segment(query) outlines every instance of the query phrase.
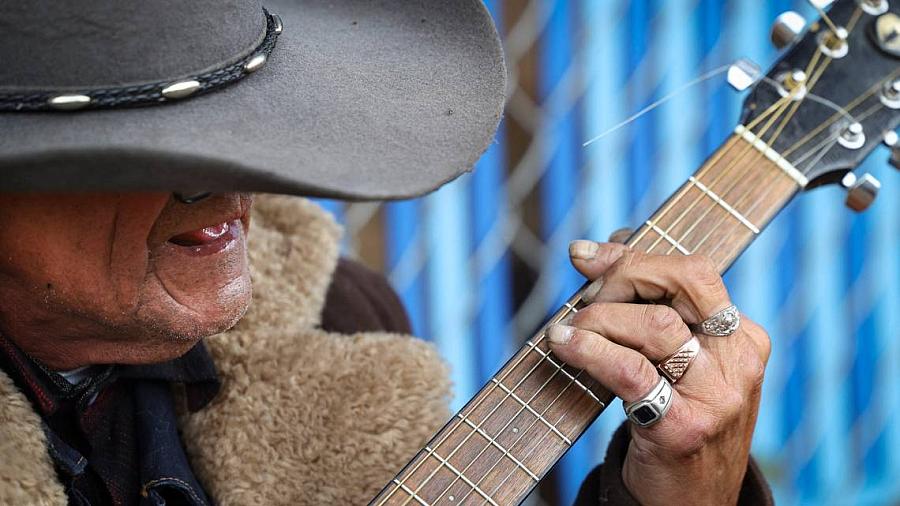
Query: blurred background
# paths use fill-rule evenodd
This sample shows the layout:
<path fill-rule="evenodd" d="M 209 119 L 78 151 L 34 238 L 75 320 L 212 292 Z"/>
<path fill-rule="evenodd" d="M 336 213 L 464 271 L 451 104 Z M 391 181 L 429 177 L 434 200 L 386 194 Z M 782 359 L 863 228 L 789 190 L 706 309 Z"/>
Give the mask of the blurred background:
<path fill-rule="evenodd" d="M 792 8 L 815 20 L 814 10 L 801 0 L 580 0 L 488 0 L 505 45 L 510 77 L 508 107 L 495 141 L 474 171 L 426 198 L 386 204 L 322 202 L 346 226 L 345 253 L 386 274 L 404 300 L 417 335 L 434 342 L 453 369 L 456 396 L 452 409 L 459 409 L 583 280 L 568 266 L 567 243 L 576 238 L 606 239 L 613 230 L 640 225 L 734 129 L 744 96 L 730 90 L 722 76 L 691 89 L 627 127 L 585 148 L 581 144 L 695 77 L 745 56 L 767 68 L 777 55 L 767 40 L 770 24 L 780 12 Z M 785 210 L 727 273 L 726 281 L 739 308 L 771 331 L 773 346 L 753 451 L 770 481 L 780 504 L 900 504 L 900 373 L 900 173 L 889 168 L 886 150 L 879 149 L 862 168 L 882 180 L 883 194 L 867 212 L 858 216 L 844 207 L 842 191 L 831 187 L 804 193 Z M 570 504 L 587 472 L 603 459 L 609 436 L 623 419 L 618 401 L 571 450 L 529 502 L 533 504 Z"/>

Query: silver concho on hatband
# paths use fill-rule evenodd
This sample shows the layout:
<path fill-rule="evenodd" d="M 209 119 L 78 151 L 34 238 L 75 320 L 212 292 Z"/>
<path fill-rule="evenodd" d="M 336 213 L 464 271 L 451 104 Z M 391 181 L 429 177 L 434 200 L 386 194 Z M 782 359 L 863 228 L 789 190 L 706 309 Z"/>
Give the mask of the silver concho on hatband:
<path fill-rule="evenodd" d="M 721 337 L 726 337 L 731 335 L 739 328 L 741 321 L 740 313 L 735 305 L 732 304 L 727 307 L 719 311 L 702 322 L 695 326 L 695 330 L 700 333 L 710 336 Z"/>
<path fill-rule="evenodd" d="M 146 106 L 176 101 L 210 92 L 235 83 L 262 68 L 268 60 L 284 27 L 280 17 L 263 9 L 263 13 L 266 19 L 266 31 L 261 43 L 248 55 L 236 62 L 182 79 L 166 80 L 120 87 L 81 90 L 77 92 L 60 93 L 49 90 L 40 90 L 18 91 L 14 93 L 0 92 L 0 112 L 68 111 Z"/>
<path fill-rule="evenodd" d="M 673 393 L 673 389 L 666 377 L 660 376 L 659 381 L 653 389 L 640 399 L 623 404 L 624 411 L 629 420 L 641 427 L 648 427 L 657 423 L 664 417 L 671 407 Z"/>

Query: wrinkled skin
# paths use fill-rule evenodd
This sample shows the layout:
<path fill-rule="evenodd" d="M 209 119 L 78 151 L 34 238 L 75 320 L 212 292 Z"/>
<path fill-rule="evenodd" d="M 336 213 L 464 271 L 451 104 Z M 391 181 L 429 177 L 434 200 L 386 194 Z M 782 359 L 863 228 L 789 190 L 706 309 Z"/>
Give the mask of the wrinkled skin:
<path fill-rule="evenodd" d="M 74 194 L 0 194 L 0 331 L 18 346 L 53 369 L 64 370 L 97 363 L 153 363 L 172 359 L 188 351 L 200 338 L 228 329 L 241 318 L 249 303 L 251 292 L 245 240 L 249 225 L 250 196 L 246 194 L 216 194 L 191 206 L 176 201 L 167 193 L 82 193 Z M 207 246 L 195 247 L 174 244 L 168 240 L 186 232 L 229 222 L 228 235 Z"/>
<path fill-rule="evenodd" d="M 594 282 L 589 290 L 592 303 L 565 325 L 552 326 L 548 331 L 553 351 L 566 362 L 585 371 L 626 402 L 644 397 L 660 380 L 655 366 L 692 337 L 689 324 L 696 324 L 731 304 L 726 289 L 713 262 L 703 256 L 653 256 L 633 251 L 621 244 L 575 241 L 569 248 L 574 267 Z M 762 328 L 743 316 L 740 328 L 729 337 L 698 336 L 702 350 L 674 387 L 671 410 L 659 423 L 646 428 L 631 425 L 632 439 L 623 468 L 623 480 L 634 497 L 643 505 L 666 504 L 681 501 L 698 505 L 735 504 L 747 466 L 752 435 L 757 416 L 764 370 L 770 353 L 770 339 Z M 635 304 L 634 300 L 656 301 L 660 304 Z"/>

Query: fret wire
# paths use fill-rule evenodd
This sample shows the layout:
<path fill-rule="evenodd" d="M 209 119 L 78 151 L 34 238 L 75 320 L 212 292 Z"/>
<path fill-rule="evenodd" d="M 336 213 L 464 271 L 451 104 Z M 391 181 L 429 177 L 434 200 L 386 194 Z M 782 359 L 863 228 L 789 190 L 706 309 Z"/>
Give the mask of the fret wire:
<path fill-rule="evenodd" d="M 488 495 L 473 483 L 451 464 L 447 458 L 442 457 L 434 450 L 428 446 L 424 447 L 427 453 L 438 460 L 441 464 L 449 469 L 465 482 L 468 485 L 477 492 L 493 506 L 498 506 L 496 502 Z"/>
<path fill-rule="evenodd" d="M 825 62 L 810 80 L 807 87 L 810 93 L 813 87 L 817 84 L 819 80 L 833 59 L 827 57 Z M 849 109 L 853 110 L 878 88 L 874 87 L 871 90 L 852 101 Z M 861 8 L 857 7 L 852 16 L 851 21 L 851 26 L 850 30 L 852 31 L 858 18 L 861 13 Z M 788 116 L 782 123 L 778 130 L 769 143 L 770 144 L 776 140 L 778 135 L 786 125 L 791 116 Z M 828 119 L 833 120 L 825 123 L 814 131 L 815 132 L 822 128 L 826 127 L 826 124 L 830 124 L 836 121 L 837 113 Z M 797 146 L 803 143 L 802 141 L 789 149 L 785 154 L 780 156 L 787 162 L 784 157 L 795 150 Z M 747 198 L 752 193 L 752 189 L 739 198 L 738 204 Z M 751 205 L 751 211 L 757 207 L 761 201 L 759 198 L 757 201 Z M 701 241 L 702 245 L 711 235 L 711 231 L 705 235 Z M 797 103 L 794 109 L 791 113 L 792 114 L 798 109 L 800 104 L 803 100 L 801 98 Z M 722 243 L 721 238 L 712 251 L 718 250 Z M 818 55 L 820 50 L 816 50 Z M 773 181 L 778 178 L 772 178 Z M 808 68 L 806 73 L 809 74 Z"/>
<path fill-rule="evenodd" d="M 522 362 L 528 355 L 528 352 L 522 352 L 520 356 L 508 370 L 503 375 L 499 380 L 502 381 L 512 373 Z M 446 433 L 434 447 L 438 448 L 463 424 L 459 421 L 456 425 L 448 429 Z M 540 358 L 534 365 L 513 388 L 518 388 L 537 368 L 542 362 L 544 358 Z M 484 395 L 469 411 L 467 417 L 473 413 L 490 394 L 497 390 L 496 382 L 491 390 Z M 508 392 L 507 395 L 497 403 L 485 417 L 481 423 L 487 421 L 509 396 Z M 468 440 L 476 432 L 472 431 L 451 451 L 449 456 L 452 457 Z M 422 459 L 409 471 L 403 481 L 411 477 L 421 466 L 425 459 Z M 557 322 L 571 313 L 568 311 L 560 310 L 551 322 Z M 437 470 L 433 470 L 417 488 L 418 491 L 423 486 L 433 477 Z M 383 505 L 390 496 L 389 493 L 379 505 Z M 577 295 L 571 299 L 577 299 Z M 544 333 L 542 330 L 542 339 Z"/>
<path fill-rule="evenodd" d="M 747 218 L 714 192 L 708 188 L 700 181 L 693 176 L 689 176 L 689 181 L 717 204 L 723 208 L 742 224 L 752 232 L 757 235 L 760 233 L 760 229 Z"/>
<path fill-rule="evenodd" d="M 729 161 L 721 171 L 709 185 L 711 187 L 734 168 L 738 163 L 746 157 L 747 153 L 752 150 L 752 146 L 745 143 L 744 148 L 736 158 L 733 163 Z M 669 226 L 667 232 L 672 230 L 698 203 L 702 201 L 702 197 L 692 201 L 687 208 L 682 211 Z M 773 116 L 766 123 L 759 134 L 761 136 L 775 123 L 783 110 L 789 107 L 791 101 L 787 101 L 781 105 Z M 652 251 L 662 239 L 660 236 L 646 251 Z M 790 94 L 783 98 L 793 97 L 797 91 L 795 90 Z M 659 216 L 653 222 L 658 223 L 663 216 Z M 685 235 L 679 240 L 684 241 Z M 698 173 L 697 177 L 703 176 Z"/>
<path fill-rule="evenodd" d="M 523 354 L 509 370 L 505 372 L 504 377 L 504 378 L 514 370 L 521 362 L 525 357 Z M 573 310 L 578 311 L 572 305 L 568 304 L 567 303 L 566 308 L 570 310 L 570 311 L 567 311 L 562 315 L 555 319 L 557 321 L 563 318 L 569 314 Z M 444 437 L 438 445 L 438 446 L 444 442 L 456 429 L 458 429 L 461 424 L 459 422 L 456 426 L 448 430 L 448 434 Z M 524 376 L 522 381 L 521 379 L 519 383 L 520 385 L 524 379 L 526 379 L 536 368 L 536 366 L 540 365 L 541 361 L 538 361 L 535 365 L 530 371 L 526 373 L 525 378 Z M 480 400 L 470 411 L 470 413 L 474 411 L 483 400 L 489 396 L 489 394 L 486 394 L 485 397 Z M 538 340 L 539 343 L 545 336 L 545 332 L 542 332 Z M 411 476 L 415 471 L 415 467 L 407 476 L 407 478 Z M 467 438 L 462 442 L 460 446 L 465 443 L 466 439 L 467 441 L 468 439 L 468 435 Z M 518 399 L 520 402 L 521 404 L 521 400 L 520 398 L 519 400 L 517 395 L 513 397 Z M 495 385 L 500 385 L 500 383 L 496 381 Z M 429 478 L 426 478 L 426 482 L 430 479 L 430 475 Z M 500 386 L 503 386 L 505 390 L 506 389 L 504 384 Z M 494 412 L 492 411 L 493 412 L 489 413 L 488 417 Z M 508 391 L 508 394 L 512 393 L 512 391 Z M 458 447 L 454 451 L 454 452 L 460 448 Z M 517 386 L 513 388 L 517 388 L 518 385 Z M 502 403 L 504 401 L 501 401 L 501 405 Z M 470 434 L 469 436 L 471 436 L 471 432 Z M 494 388 L 492 391 L 495 390 Z"/>
<path fill-rule="evenodd" d="M 553 360 L 549 353 L 546 353 L 535 345 L 530 341 L 526 341 L 526 345 L 530 347 L 532 351 L 536 352 L 543 356 L 548 362 L 558 369 L 586 393 L 601 406 L 601 410 L 606 404 L 598 398 L 595 393 L 585 385 L 576 379 L 576 377 L 564 370 L 563 366 Z"/>
<path fill-rule="evenodd" d="M 570 381 L 544 409 L 542 412 L 542 416 L 546 414 L 551 408 L 565 393 L 574 383 L 574 381 Z M 531 421 L 531 422 L 513 443 L 510 447 L 512 449 L 519 443 L 537 422 L 537 418 Z M 510 472 L 490 494 L 494 494 L 499 491 L 512 474 Z M 539 445 L 535 445 L 532 449 L 527 452 L 523 459 L 527 459 Z M 576 378 L 585 371 L 581 370 L 577 373 Z M 604 409 L 605 406 L 601 405 L 600 410 Z M 561 422 L 563 418 L 561 417 L 557 424 Z M 488 470 L 488 474 L 493 468 Z"/>
<path fill-rule="evenodd" d="M 423 506 L 432 506 L 426 502 L 422 499 L 413 491 L 403 483 L 395 478 L 391 481 L 398 486 L 393 490 L 401 489 L 408 494 Z"/>
<path fill-rule="evenodd" d="M 760 156 L 768 157 L 767 153 L 771 149 L 771 145 L 775 142 L 787 123 L 798 109 L 800 104 L 805 100 L 805 96 L 800 99 L 795 101 L 790 110 L 782 120 L 769 140 L 764 143 L 765 149 L 761 149 L 757 144 L 757 141 L 762 141 L 765 131 L 761 132 L 753 142 L 744 140 L 759 153 L 754 155 L 745 163 L 754 163 Z M 827 58 L 823 64 L 814 74 L 807 85 L 807 93 L 810 93 L 820 77 L 831 61 L 831 58 Z M 695 229 L 709 213 L 711 209 L 707 209 L 688 229 L 683 235 L 682 240 Z M 713 227 L 709 227 L 709 230 L 697 247 L 703 244 L 711 235 L 716 226 L 720 225 L 724 218 L 722 216 Z M 730 192 L 739 185 L 740 178 L 734 178 L 730 186 L 723 192 L 723 196 L 727 197 Z M 736 203 L 737 206 L 742 202 L 747 195 L 752 194 L 753 190 L 751 187 Z M 815 57 L 807 69 L 808 74 L 816 62 Z M 714 181 L 710 185 L 714 184 L 725 172 L 730 171 L 731 167 L 729 167 Z M 740 158 L 732 164 L 732 167 L 738 165 Z M 821 55 L 819 48 L 816 54 Z M 712 250 L 714 253 L 718 248 L 718 244 L 716 249 Z M 789 171 L 788 174 L 793 176 Z M 726 259 L 723 263 L 727 263 Z M 745 154 L 740 157 L 745 157 Z"/>
<path fill-rule="evenodd" d="M 737 145 L 736 138 L 730 138 L 724 147 L 714 154 L 712 158 L 704 163 L 697 173 L 697 177 L 701 177 L 713 167 L 717 164 L 720 159 L 730 152 Z M 792 97 L 788 95 L 781 98 L 770 106 L 760 115 L 747 125 L 747 129 L 752 131 L 753 128 L 764 120 L 771 114 L 777 114 L 783 103 L 785 103 Z M 688 189 L 686 186 L 682 186 L 680 190 L 664 205 L 662 209 L 655 214 L 655 221 L 657 222 L 669 212 L 673 206 L 681 200 Z M 649 229 L 644 229 L 633 236 L 627 243 L 630 247 L 636 245 L 644 236 Z"/>
<path fill-rule="evenodd" d="M 651 221 L 647 220 L 646 225 L 662 238 L 666 240 L 671 246 L 675 248 L 684 255 L 690 255 L 692 251 L 690 251 L 673 238 L 664 230 L 659 227 Z M 649 254 L 658 242 L 658 239 L 647 251 Z"/>
<path fill-rule="evenodd" d="M 533 415 L 537 417 L 546 425 L 564 442 L 571 447 L 572 441 L 566 436 L 557 428 L 539 414 L 527 403 L 506 386 L 494 378 L 490 379 L 520 404 Z"/>
<path fill-rule="evenodd" d="M 552 380 L 561 369 L 557 369 L 531 396 L 527 402 L 518 397 L 514 392 L 509 390 L 505 385 L 493 378 L 490 380 L 502 389 L 507 392 L 507 396 L 499 403 L 501 404 L 510 396 L 520 403 L 522 406 L 506 423 L 499 431 L 498 435 L 504 432 L 526 408 L 536 417 L 541 419 L 546 423 L 550 423 L 545 420 L 528 404 L 533 401 L 540 393 Z M 482 449 L 466 466 L 463 471 L 467 470 L 490 446 L 489 444 Z M 551 428 L 565 441 L 571 446 L 571 442 L 560 431 L 551 425 Z M 452 487 L 455 482 L 455 479 L 442 493 L 438 499 Z M 546 358 L 542 356 L 537 363 L 539 364 Z M 490 415 L 480 422 L 483 424 L 489 417 Z M 521 380 L 514 389 L 521 385 Z M 523 380 L 530 376 L 529 372 Z M 465 439 L 460 446 L 465 443 Z M 466 420 L 465 416 L 463 419 Z"/>
<path fill-rule="evenodd" d="M 456 415 L 461 419 L 497 448 L 518 467 L 527 473 L 535 482 L 539 482 L 539 477 L 525 465 L 512 455 L 511 451 L 507 449 L 498 443 L 496 441 L 494 437 L 492 437 L 479 426 L 461 414 Z"/>

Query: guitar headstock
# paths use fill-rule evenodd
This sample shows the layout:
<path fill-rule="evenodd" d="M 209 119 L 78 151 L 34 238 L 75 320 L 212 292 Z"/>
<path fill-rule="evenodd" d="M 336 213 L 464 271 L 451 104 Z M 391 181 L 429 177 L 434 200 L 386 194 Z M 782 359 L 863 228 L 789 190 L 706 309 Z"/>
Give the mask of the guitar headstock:
<path fill-rule="evenodd" d="M 882 142 L 895 144 L 895 157 L 900 153 L 895 131 L 900 121 L 900 0 L 839 0 L 832 2 L 811 0 L 823 17 L 803 28 L 802 18 L 795 14 L 780 17 L 773 31 L 773 41 L 790 45 L 763 79 L 759 80 L 744 103 L 741 125 L 737 132 L 780 157 L 796 171 L 798 181 L 806 181 L 807 188 L 842 180 L 846 186 L 859 186 L 865 183 L 850 173 Z M 831 4 L 827 11 L 822 10 L 823 4 Z"/>

